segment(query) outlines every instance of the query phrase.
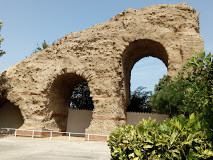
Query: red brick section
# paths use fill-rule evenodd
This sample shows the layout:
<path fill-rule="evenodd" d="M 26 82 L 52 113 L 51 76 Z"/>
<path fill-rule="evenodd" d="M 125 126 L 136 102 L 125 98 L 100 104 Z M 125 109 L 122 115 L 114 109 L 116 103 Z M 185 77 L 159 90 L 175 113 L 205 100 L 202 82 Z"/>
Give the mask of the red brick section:
<path fill-rule="evenodd" d="M 95 135 L 89 135 L 89 141 L 107 141 L 107 136 Z M 85 135 L 85 139 L 87 142 L 88 138 L 88 135 Z"/>

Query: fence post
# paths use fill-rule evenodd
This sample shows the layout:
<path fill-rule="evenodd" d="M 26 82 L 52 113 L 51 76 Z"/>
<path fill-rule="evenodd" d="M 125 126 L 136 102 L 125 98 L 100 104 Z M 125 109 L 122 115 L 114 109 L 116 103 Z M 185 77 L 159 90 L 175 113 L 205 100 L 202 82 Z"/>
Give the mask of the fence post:
<path fill-rule="evenodd" d="M 70 131 L 69 133 L 69 142 L 70 140 Z"/>
<path fill-rule="evenodd" d="M 15 135 L 14 133 L 15 137 L 16 139 L 17 133 L 17 129 L 15 129 Z"/>
<path fill-rule="evenodd" d="M 32 136 L 32 140 L 34 137 L 34 131 L 33 129 Z"/>
<path fill-rule="evenodd" d="M 52 130 L 50 133 L 50 140 L 52 140 Z"/>
<path fill-rule="evenodd" d="M 89 135 L 88 133 L 88 137 L 87 141 L 89 141 Z"/>

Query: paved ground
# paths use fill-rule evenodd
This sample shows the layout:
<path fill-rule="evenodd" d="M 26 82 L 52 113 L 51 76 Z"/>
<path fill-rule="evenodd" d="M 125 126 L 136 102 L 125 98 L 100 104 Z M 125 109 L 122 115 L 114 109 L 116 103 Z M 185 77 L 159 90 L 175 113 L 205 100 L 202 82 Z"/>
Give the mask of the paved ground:
<path fill-rule="evenodd" d="M 110 151 L 108 147 L 106 142 L 95 142 L 79 141 L 78 142 L 60 141 L 40 140 L 34 139 L 4 138 L 0 138 L 0 160 L 69 160 L 110 160 Z"/>

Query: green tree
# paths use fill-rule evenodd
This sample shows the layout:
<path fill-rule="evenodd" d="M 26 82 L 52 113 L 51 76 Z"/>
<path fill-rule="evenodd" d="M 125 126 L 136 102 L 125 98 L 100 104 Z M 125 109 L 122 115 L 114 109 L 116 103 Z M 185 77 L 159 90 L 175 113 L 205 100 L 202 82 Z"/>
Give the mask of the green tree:
<path fill-rule="evenodd" d="M 178 76 L 174 78 L 169 80 L 166 86 L 159 91 L 155 92 L 151 97 L 149 103 L 155 111 L 161 113 L 170 114 L 171 116 L 179 114 L 183 114 L 187 116 L 193 113 L 200 113 L 201 117 L 206 125 L 211 131 L 213 134 L 213 74 L 213 61 L 212 59 L 213 55 L 209 53 L 207 56 L 204 51 L 203 53 L 195 55 L 192 59 L 187 60 L 186 64 L 180 72 Z"/>
<path fill-rule="evenodd" d="M 150 96 L 150 92 L 148 91 L 144 91 L 145 87 L 139 86 L 141 87 L 136 88 L 136 90 L 130 93 L 130 103 L 128 107 L 127 106 L 127 111 L 138 112 L 151 112 L 152 108 L 151 107 L 147 102 L 148 101 Z"/>
<path fill-rule="evenodd" d="M 1 57 L 4 53 L 5 55 L 5 51 L 4 51 L 0 49 L 0 55 Z M 1 37 L 1 34 L 0 37 L 0 46 L 1 48 L 1 44 L 4 39 Z M 0 22 L 0 30 L 1 32 L 1 28 L 3 24 L 1 20 Z"/>
<path fill-rule="evenodd" d="M 74 87 L 71 97 L 71 101 L 70 106 L 72 108 L 83 109 L 92 110 L 94 109 L 94 105 L 91 97 L 90 96 L 90 91 L 87 82 L 82 82 L 80 83 Z M 138 112 L 151 112 L 151 106 L 147 104 L 147 102 L 150 96 L 150 92 L 148 91 L 144 91 L 145 87 L 139 86 L 135 91 L 131 92 L 130 100 L 130 104 L 127 108 L 127 111 Z"/>
<path fill-rule="evenodd" d="M 168 80 L 168 76 L 166 75 L 164 75 L 163 78 L 161 78 L 158 83 L 158 84 L 155 85 L 154 91 L 157 92 L 161 91 L 166 85 L 167 87 Z"/>
<path fill-rule="evenodd" d="M 186 85 L 182 79 L 176 79 L 175 83 L 173 83 L 173 80 L 167 80 L 165 76 L 161 79 L 160 78 L 159 84 L 156 85 L 155 92 L 152 94 L 151 95 L 148 104 L 150 104 L 152 107 L 152 111 L 155 112 L 163 114 L 167 114 L 171 116 L 171 117 L 180 113 L 178 109 L 179 107 L 183 105 L 183 103 L 182 101 L 184 97 L 184 92 L 183 92 L 186 86 Z"/>
<path fill-rule="evenodd" d="M 70 106 L 71 108 L 82 109 L 92 110 L 94 109 L 94 105 L 91 97 L 90 96 L 90 91 L 88 85 L 88 83 L 86 82 L 82 82 L 80 83 L 74 87 L 70 100 L 71 102 L 70 101 Z"/>

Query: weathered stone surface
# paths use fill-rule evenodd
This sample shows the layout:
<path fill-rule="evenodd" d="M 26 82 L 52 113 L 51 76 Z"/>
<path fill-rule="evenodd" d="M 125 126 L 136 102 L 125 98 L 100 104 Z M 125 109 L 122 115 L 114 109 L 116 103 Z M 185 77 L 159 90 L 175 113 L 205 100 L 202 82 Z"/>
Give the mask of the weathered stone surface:
<path fill-rule="evenodd" d="M 199 14 L 194 9 L 183 3 L 175 5 L 155 5 L 137 10 L 133 9 L 128 9 L 112 18 L 107 22 L 98 24 L 85 30 L 69 34 L 63 37 L 57 42 L 40 52 L 34 54 L 30 57 L 7 69 L 6 77 L 7 83 L 11 88 L 7 94 L 7 98 L 10 102 L 19 107 L 24 119 L 24 123 L 21 128 L 66 130 L 67 116 L 69 103 L 69 99 L 73 86 L 82 81 L 87 81 L 89 85 L 94 104 L 93 119 L 87 131 L 89 133 L 98 133 L 107 134 L 117 126 L 126 123 L 126 107 L 129 101 L 130 79 L 131 70 L 134 64 L 143 57 L 151 56 L 159 58 L 164 62 L 168 69 L 168 75 L 172 77 L 177 74 L 186 59 L 192 57 L 194 53 L 203 51 L 203 40 L 199 33 Z"/>

